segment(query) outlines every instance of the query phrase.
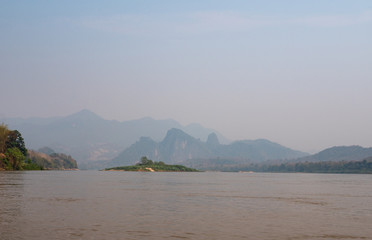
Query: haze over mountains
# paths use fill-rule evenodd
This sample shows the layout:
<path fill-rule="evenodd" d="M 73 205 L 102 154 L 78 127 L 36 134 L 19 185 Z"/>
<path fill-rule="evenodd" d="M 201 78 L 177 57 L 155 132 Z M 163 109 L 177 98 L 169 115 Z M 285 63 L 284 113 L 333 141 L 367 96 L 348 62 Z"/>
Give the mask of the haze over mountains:
<path fill-rule="evenodd" d="M 343 146 L 333 147 L 312 155 L 291 149 L 265 139 L 235 141 L 231 143 L 215 130 L 206 128 L 198 124 L 191 124 L 186 127 L 171 119 L 163 120 L 156 120 L 149 118 L 121 122 L 117 121 L 106 120 L 86 109 L 65 117 L 43 118 L 32 118 L 26 119 L 16 118 L 0 119 L 0 121 L 8 125 L 10 129 L 17 129 L 22 133 L 28 149 L 38 149 L 46 146 L 63 153 L 70 155 L 78 161 L 79 167 L 96 169 L 135 164 L 143 155 L 155 161 L 163 161 L 170 164 L 181 163 L 191 167 L 216 170 L 223 169 L 227 166 L 243 166 L 251 163 L 274 162 L 314 162 L 337 161 L 359 161 L 372 156 L 372 148 L 365 148 L 358 146 Z"/>
<path fill-rule="evenodd" d="M 137 141 L 141 137 L 146 136 L 158 141 L 162 140 L 165 136 L 168 130 L 172 128 L 178 128 L 193 136 L 205 141 L 210 133 L 215 132 L 223 143 L 230 142 L 215 130 L 206 128 L 196 123 L 184 126 L 171 119 L 163 120 L 155 120 L 149 117 L 135 120 L 121 122 L 117 121 L 106 120 L 88 110 L 84 110 L 65 117 L 41 118 L 30 118 L 26 119 L 18 118 L 14 118 L 0 119 L 0 121 L 8 125 L 10 129 L 16 129 L 20 131 L 25 140 L 27 149 L 38 149 L 46 146 L 50 147 L 56 151 L 72 155 L 78 162 L 90 161 L 109 160 L 115 157 L 122 151 Z"/>
<path fill-rule="evenodd" d="M 161 142 L 157 142 L 147 137 L 143 137 L 121 153 L 106 166 L 110 167 L 113 166 L 130 165 L 135 164 L 139 160 L 141 156 L 146 156 L 153 160 L 166 162 L 171 164 L 184 162 L 193 159 L 199 161 L 215 158 L 225 158 L 246 163 L 253 162 L 260 162 L 272 159 L 292 159 L 309 155 L 302 152 L 293 150 L 267 140 L 251 140 L 237 141 L 230 144 L 220 144 L 216 134 L 211 132 L 206 142 L 197 139 L 187 134 L 181 130 L 173 128 L 168 131 L 166 136 Z"/>
<path fill-rule="evenodd" d="M 359 161 L 367 158 L 372 156 L 372 147 L 368 148 L 364 148 L 360 146 L 335 146 L 337 147 L 332 147 L 324 150 L 312 155 L 303 157 L 295 160 L 297 162 L 316 162 L 337 161 Z"/>

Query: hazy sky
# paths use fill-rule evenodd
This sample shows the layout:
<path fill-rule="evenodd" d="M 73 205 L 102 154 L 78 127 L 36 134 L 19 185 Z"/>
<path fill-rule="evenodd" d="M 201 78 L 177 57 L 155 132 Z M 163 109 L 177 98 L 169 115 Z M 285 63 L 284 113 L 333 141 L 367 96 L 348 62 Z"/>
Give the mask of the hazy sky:
<path fill-rule="evenodd" d="M 372 146 L 372 0 L 349 0 L 235 1 L 172 1 L 98 1 L 0 0 L 0 117 L 63 116 L 87 108 L 107 119 L 130 120 L 148 116 L 158 119 L 172 118 L 183 124 L 195 122 L 217 130 L 230 139 L 247 139 L 266 138 L 292 148 L 307 151 L 314 151 L 336 145 L 353 145 Z"/>

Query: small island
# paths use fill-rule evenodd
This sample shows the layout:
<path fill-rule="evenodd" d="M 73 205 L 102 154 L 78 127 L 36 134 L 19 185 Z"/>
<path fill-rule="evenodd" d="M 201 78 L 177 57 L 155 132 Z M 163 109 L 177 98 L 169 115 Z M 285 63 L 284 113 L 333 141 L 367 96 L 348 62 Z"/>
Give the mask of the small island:
<path fill-rule="evenodd" d="M 150 172 L 199 172 L 199 170 L 191 168 L 186 167 L 181 165 L 168 165 L 161 161 L 157 162 L 151 160 L 146 157 L 142 157 L 140 161 L 140 162 L 135 165 L 129 166 L 124 166 L 109 168 L 104 169 L 104 171 L 131 171 Z"/>

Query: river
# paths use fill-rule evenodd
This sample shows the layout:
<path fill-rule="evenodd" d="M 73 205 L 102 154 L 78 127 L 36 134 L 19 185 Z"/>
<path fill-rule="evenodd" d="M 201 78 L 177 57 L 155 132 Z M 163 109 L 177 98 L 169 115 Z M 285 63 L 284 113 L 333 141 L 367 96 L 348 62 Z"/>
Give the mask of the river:
<path fill-rule="evenodd" d="M 372 175 L 336 174 L 316 174 L 232 173 L 207 172 L 201 173 L 117 172 L 83 171 L 27 171 L 23 172 L 0 172 L 0 240 L 23 239 L 27 240 L 74 239 L 130 239 L 225 239 L 287 239 L 291 240 L 312 239 L 372 239 Z"/>

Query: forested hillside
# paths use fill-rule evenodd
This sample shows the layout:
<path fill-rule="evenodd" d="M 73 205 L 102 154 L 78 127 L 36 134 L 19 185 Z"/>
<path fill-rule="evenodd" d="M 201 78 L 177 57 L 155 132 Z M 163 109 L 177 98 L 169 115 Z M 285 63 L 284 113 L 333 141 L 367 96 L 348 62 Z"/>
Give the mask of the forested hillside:
<path fill-rule="evenodd" d="M 55 153 L 53 150 L 50 154 L 34 151 L 29 149 L 28 154 L 28 158 L 34 163 L 41 166 L 45 169 L 52 170 L 65 170 L 76 169 L 78 168 L 76 160 L 74 160 L 71 156 L 60 153 Z"/>

